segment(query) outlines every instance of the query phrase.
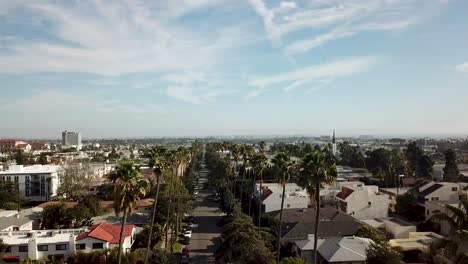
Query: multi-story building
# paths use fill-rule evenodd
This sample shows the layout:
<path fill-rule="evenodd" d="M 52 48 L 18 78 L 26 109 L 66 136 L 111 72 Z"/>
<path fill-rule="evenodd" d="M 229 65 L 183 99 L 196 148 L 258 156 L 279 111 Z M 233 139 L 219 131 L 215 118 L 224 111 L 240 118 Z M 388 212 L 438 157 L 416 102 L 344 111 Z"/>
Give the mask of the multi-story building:
<path fill-rule="evenodd" d="M 390 199 L 389 201 L 389 196 L 380 192 L 378 186 L 371 186 L 353 187 L 350 186 L 346 187 L 342 187 L 342 191 L 336 195 L 339 210 L 358 219 L 387 218 Z"/>
<path fill-rule="evenodd" d="M 50 201 L 57 197 L 57 190 L 60 184 L 60 179 L 64 171 L 61 166 L 51 165 L 36 165 L 30 166 L 14 165 L 9 167 L 9 169 L 5 171 L 0 171 L 0 181 L 8 181 L 14 183 L 19 186 L 20 194 L 30 201 Z"/>
<path fill-rule="evenodd" d="M 0 152 L 10 151 L 16 149 L 18 145 L 25 144 L 26 144 L 26 142 L 18 140 L 12 139 L 0 139 Z"/>
<path fill-rule="evenodd" d="M 81 133 L 77 132 L 64 131 L 63 133 L 62 131 L 62 145 L 65 146 L 70 146 L 74 147 L 81 148 L 82 144 L 81 139 Z"/>
<path fill-rule="evenodd" d="M 120 224 L 113 225 L 108 223 L 101 223 L 101 224 L 89 227 L 90 228 L 51 230 L 19 231 L 0 232 L 0 237 L 8 247 L 4 255 L 7 260 L 18 260 L 29 258 L 34 261 L 53 256 L 57 259 L 62 259 L 66 260 L 72 254 L 79 251 L 87 252 L 104 250 L 118 247 L 121 228 Z M 133 225 L 127 225 L 124 231 L 124 237 L 123 248 L 124 252 L 129 251 L 135 240 L 135 235 L 136 227 Z"/>
<path fill-rule="evenodd" d="M 282 186 L 276 183 L 263 183 L 262 186 L 262 192 L 260 200 L 265 212 L 269 212 L 276 211 L 281 209 L 282 191 Z M 309 194 L 305 190 L 294 183 L 288 183 L 285 187 L 284 209 L 301 208 L 307 208 L 310 202 Z M 260 193 L 260 185 L 256 183 L 256 196 L 258 200 Z"/>

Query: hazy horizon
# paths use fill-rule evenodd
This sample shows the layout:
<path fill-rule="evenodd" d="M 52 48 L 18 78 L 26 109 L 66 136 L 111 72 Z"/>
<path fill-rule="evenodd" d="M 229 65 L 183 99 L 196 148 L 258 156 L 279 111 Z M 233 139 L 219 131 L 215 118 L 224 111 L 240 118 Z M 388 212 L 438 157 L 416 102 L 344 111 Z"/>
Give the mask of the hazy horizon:
<path fill-rule="evenodd" d="M 231 0 L 129 1 L 63 1 L 41 0 L 37 1 L 0 1 L 0 110 L 2 117 L 0 137 L 27 138 L 59 138 L 62 130 L 81 131 L 84 138 L 165 137 L 224 135 L 329 135 L 334 127 L 340 135 L 441 135 L 465 137 L 468 133 L 468 48 L 468 36 L 466 32 L 468 1 L 456 0 L 375 1 L 371 0 L 299 1 Z"/>

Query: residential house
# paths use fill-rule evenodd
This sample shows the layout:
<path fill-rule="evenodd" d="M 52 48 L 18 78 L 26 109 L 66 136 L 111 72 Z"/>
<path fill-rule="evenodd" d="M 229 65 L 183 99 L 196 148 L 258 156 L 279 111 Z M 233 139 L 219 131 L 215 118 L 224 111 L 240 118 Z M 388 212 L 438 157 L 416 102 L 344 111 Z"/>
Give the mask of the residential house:
<path fill-rule="evenodd" d="M 110 249 L 118 247 L 121 228 L 120 224 L 101 223 L 88 228 L 74 229 L 48 230 L 20 231 L 16 231 L 0 232 L 0 238 L 9 246 L 3 257 L 9 260 L 17 260 L 29 258 L 34 261 L 47 257 L 53 256 L 57 259 L 62 259 L 66 260 L 73 253 L 79 251 L 88 252 L 92 251 Z M 130 250 L 134 242 L 136 229 L 135 225 L 126 225 L 124 232 L 123 250 L 126 252 Z"/>
<path fill-rule="evenodd" d="M 411 188 L 409 187 L 402 187 L 398 188 L 380 188 L 380 191 L 385 194 L 389 195 L 389 207 L 390 211 L 395 212 L 396 210 L 396 206 L 397 198 L 399 195 L 403 195 L 408 192 Z"/>
<path fill-rule="evenodd" d="M 95 250 L 110 249 L 115 248 L 119 246 L 120 239 L 121 225 L 117 224 L 114 225 L 104 222 L 90 227 L 89 228 L 86 233 L 80 234 L 76 239 L 76 251 L 82 251 L 87 252 Z M 126 225 L 124 232 L 123 251 L 126 252 L 130 250 L 135 240 L 136 225 Z"/>
<path fill-rule="evenodd" d="M 264 212 L 268 213 L 269 212 L 276 211 L 281 209 L 282 191 L 282 186 L 276 183 L 263 183 L 262 186 L 262 194 L 260 199 Z M 284 209 L 299 208 L 307 208 L 310 203 L 310 198 L 306 190 L 300 187 L 294 183 L 287 183 L 285 189 Z M 259 200 L 260 192 L 260 185 L 256 183 L 256 196 Z"/>
<path fill-rule="evenodd" d="M 439 239 L 443 239 L 444 237 L 435 233 L 431 232 L 410 232 L 408 238 L 398 239 L 391 239 L 388 243 L 390 247 L 394 248 L 398 248 L 403 253 L 412 251 L 427 252 L 430 250 L 430 245 Z"/>
<path fill-rule="evenodd" d="M 294 241 L 307 239 L 308 235 L 315 233 L 315 209 L 311 208 L 305 208 L 301 209 L 287 209 L 283 210 L 282 234 L 281 235 L 283 241 Z M 336 236 L 349 236 L 354 235 L 362 224 L 352 217 L 338 211 L 332 207 L 325 207 L 320 209 L 320 219 L 319 238 L 326 238 Z M 274 212 L 272 217 L 279 218 L 279 212 Z"/>
<path fill-rule="evenodd" d="M 351 264 L 365 264 L 367 259 L 366 250 L 371 244 L 372 240 L 366 238 L 351 236 L 344 237 L 332 237 L 325 239 L 319 239 L 317 244 L 318 258 L 318 264 L 327 264 L 329 263 L 340 264 L 348 263 Z M 296 241 L 295 246 L 296 252 L 298 256 L 305 259 L 310 263 L 314 263 L 314 239 L 312 234 L 307 240 Z"/>
<path fill-rule="evenodd" d="M 389 195 L 380 192 L 378 186 L 370 186 L 352 187 L 342 187 L 342 191 L 336 195 L 339 210 L 358 219 L 386 218 L 388 216 L 389 200 Z"/>
<path fill-rule="evenodd" d="M 387 218 L 379 218 L 363 220 L 361 221 L 382 232 L 392 238 L 407 238 L 410 232 L 417 232 L 417 227 L 410 223 L 399 218 L 393 217 Z"/>
<path fill-rule="evenodd" d="M 29 219 L 30 218 L 18 217 L 15 216 L 11 217 L 0 217 L 0 231 L 4 232 L 7 231 L 19 231 L 32 230 L 33 228 L 33 220 Z"/>

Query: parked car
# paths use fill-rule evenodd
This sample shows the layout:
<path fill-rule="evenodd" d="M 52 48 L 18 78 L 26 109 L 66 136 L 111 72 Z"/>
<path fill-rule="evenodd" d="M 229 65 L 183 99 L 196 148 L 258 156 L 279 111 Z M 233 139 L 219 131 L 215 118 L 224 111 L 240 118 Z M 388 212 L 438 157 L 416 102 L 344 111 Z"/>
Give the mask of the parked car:
<path fill-rule="evenodd" d="M 192 232 L 191 230 L 187 230 L 186 232 L 185 230 L 184 237 L 184 238 L 187 237 L 187 238 L 191 238 Z"/>
<path fill-rule="evenodd" d="M 200 194 L 199 193 L 198 190 L 195 190 L 193 194 L 196 195 Z"/>

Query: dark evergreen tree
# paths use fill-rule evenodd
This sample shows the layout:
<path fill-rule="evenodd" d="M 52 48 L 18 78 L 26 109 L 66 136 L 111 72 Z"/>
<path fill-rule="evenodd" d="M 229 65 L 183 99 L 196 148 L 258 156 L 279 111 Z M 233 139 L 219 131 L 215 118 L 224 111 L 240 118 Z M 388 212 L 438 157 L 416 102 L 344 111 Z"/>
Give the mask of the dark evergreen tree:
<path fill-rule="evenodd" d="M 457 159 L 455 151 L 452 149 L 448 149 L 445 153 L 445 166 L 443 170 L 444 174 L 444 181 L 453 182 L 457 182 L 458 180 L 459 174 L 459 170 L 457 164 Z"/>

